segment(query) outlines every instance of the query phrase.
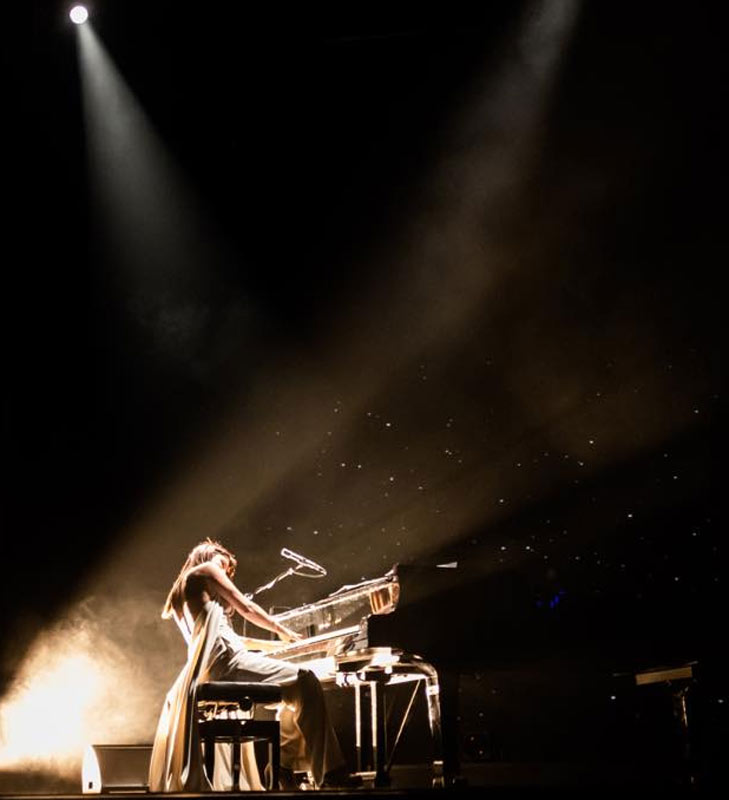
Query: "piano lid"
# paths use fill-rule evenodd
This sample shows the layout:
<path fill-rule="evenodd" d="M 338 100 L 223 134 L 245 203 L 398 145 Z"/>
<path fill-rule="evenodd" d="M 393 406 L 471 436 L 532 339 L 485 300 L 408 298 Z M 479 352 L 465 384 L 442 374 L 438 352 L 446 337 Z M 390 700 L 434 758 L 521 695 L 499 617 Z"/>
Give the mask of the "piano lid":
<path fill-rule="evenodd" d="M 360 624 L 361 620 L 373 614 L 387 614 L 395 609 L 399 600 L 399 584 L 395 568 L 382 577 L 342 587 L 321 600 L 274 615 L 276 620 L 297 632 L 304 633 L 308 636 L 317 635 Z"/>

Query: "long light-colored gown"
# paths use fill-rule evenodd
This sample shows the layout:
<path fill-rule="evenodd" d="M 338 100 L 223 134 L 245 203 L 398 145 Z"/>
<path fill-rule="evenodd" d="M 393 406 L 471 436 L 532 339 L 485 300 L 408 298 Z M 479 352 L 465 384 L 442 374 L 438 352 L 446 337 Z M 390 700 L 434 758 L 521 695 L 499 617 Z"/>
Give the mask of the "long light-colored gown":
<path fill-rule="evenodd" d="M 194 696 L 197 685 L 210 680 L 274 683 L 282 686 L 283 703 L 279 715 L 281 730 L 281 765 L 292 770 L 310 771 L 317 786 L 321 784 L 325 774 L 344 765 L 344 760 L 326 711 L 321 684 L 309 670 L 300 670 L 285 662 L 248 651 L 242 639 L 234 632 L 222 607 L 213 600 L 207 603 L 192 624 L 192 634 L 186 634 L 184 625 L 180 626 L 188 642 L 188 660 L 165 698 L 155 737 L 150 766 L 149 791 L 170 792 L 215 791 L 229 789 L 231 784 L 228 748 L 223 746 L 216 753 L 216 770 L 211 782 L 205 774 L 194 705 Z M 243 747 L 240 789 L 263 789 L 251 744 Z"/>

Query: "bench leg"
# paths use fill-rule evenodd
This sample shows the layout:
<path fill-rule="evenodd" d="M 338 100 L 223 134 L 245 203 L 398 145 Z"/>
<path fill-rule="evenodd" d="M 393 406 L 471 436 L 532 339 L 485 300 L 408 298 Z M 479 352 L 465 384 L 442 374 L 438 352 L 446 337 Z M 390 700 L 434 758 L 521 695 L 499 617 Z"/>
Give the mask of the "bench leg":
<path fill-rule="evenodd" d="M 211 785 L 212 785 L 214 773 L 215 749 L 215 741 L 213 737 L 206 737 L 204 740 L 204 766 L 207 777 Z"/>
<path fill-rule="evenodd" d="M 240 787 L 241 755 L 241 749 L 242 745 L 239 741 L 235 741 L 231 744 L 232 752 L 232 782 L 231 791 L 238 791 Z"/>

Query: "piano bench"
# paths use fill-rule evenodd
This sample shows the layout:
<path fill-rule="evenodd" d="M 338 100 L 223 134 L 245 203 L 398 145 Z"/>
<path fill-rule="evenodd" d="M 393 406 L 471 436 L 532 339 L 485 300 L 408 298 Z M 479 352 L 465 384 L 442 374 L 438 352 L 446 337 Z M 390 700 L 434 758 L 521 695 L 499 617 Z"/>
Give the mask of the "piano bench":
<path fill-rule="evenodd" d="M 281 687 L 275 684 L 247 683 L 227 681 L 201 683 L 197 688 L 195 695 L 195 707 L 197 711 L 197 721 L 201 741 L 204 745 L 204 761 L 205 771 L 212 784 L 215 764 L 215 743 L 227 743 L 231 745 L 232 765 L 232 791 L 238 791 L 240 773 L 240 745 L 246 742 L 264 741 L 268 742 L 268 788 L 276 790 L 279 784 L 280 758 L 280 726 L 277 720 L 257 720 L 252 717 L 256 705 L 277 703 L 282 701 Z"/>

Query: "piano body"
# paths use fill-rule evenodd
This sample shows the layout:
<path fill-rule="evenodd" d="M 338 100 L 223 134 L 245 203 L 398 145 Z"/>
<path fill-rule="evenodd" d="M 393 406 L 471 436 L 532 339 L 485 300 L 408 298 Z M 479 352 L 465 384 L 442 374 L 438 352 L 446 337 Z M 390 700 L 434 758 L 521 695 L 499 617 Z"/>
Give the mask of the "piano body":
<path fill-rule="evenodd" d="M 693 739 L 691 759 L 686 758 L 687 723 L 691 713 L 682 682 L 674 692 L 672 711 L 681 726 L 677 734 L 666 729 L 665 704 L 647 707 L 621 684 L 617 690 L 624 706 L 604 702 L 616 690 L 614 674 L 627 674 L 631 687 L 653 681 L 693 681 L 693 653 L 706 646 L 700 615 L 690 619 L 684 595 L 678 595 L 669 615 L 664 606 L 637 608 L 630 595 L 609 594 L 603 599 L 589 592 L 574 579 L 570 583 L 546 581 L 538 570 L 489 570 L 477 562 L 452 568 L 418 565 L 397 565 L 381 578 L 342 588 L 319 601 L 274 616 L 306 638 L 291 645 L 283 645 L 276 655 L 313 669 L 323 681 L 352 687 L 357 724 L 355 744 L 361 757 L 370 755 L 377 785 L 386 785 L 393 747 L 385 754 L 384 716 L 385 686 L 408 680 L 419 694 L 425 690 L 433 743 L 435 784 L 448 785 L 460 779 L 459 747 L 462 714 L 464 734 L 473 726 L 474 708 L 459 708 L 459 679 L 474 673 L 489 674 L 489 683 L 509 696 L 508 709 L 504 700 L 478 700 L 497 714 L 488 725 L 498 747 L 506 740 L 506 760 L 497 750 L 496 761 L 545 767 L 578 762 L 601 785 L 605 775 L 620 774 L 620 764 L 628 764 L 629 781 L 639 774 L 651 780 L 700 772 L 704 780 L 718 768 L 723 729 L 707 712 L 709 695 L 696 694 L 694 708 L 703 708 L 706 740 Z M 554 607 L 538 602 L 564 584 L 572 591 L 569 600 Z M 399 707 L 407 703 L 408 685 L 389 694 Z M 671 664 L 671 669 L 646 671 L 644 664 Z M 709 690 L 718 696 L 720 680 L 712 673 Z M 696 752 L 704 752 L 708 766 L 697 767 Z M 646 729 L 655 740 L 654 750 L 646 751 Z M 675 618 L 687 621 L 676 638 Z M 469 697 L 469 684 L 463 685 L 463 697 Z M 421 719 L 424 711 L 419 702 L 416 711 Z M 673 747 L 684 748 L 676 759 Z M 697 635 L 685 633 L 692 624 Z"/>
<path fill-rule="evenodd" d="M 355 709 L 355 741 L 358 771 L 363 771 L 365 750 L 371 748 L 371 763 L 375 786 L 388 786 L 388 775 L 399 740 L 407 724 L 418 693 L 422 691 L 426 702 L 433 749 L 433 786 L 440 786 L 455 779 L 458 771 L 456 740 L 457 693 L 452 680 L 444 681 L 437 664 L 441 662 L 447 673 L 449 664 L 432 637 L 435 631 L 439 595 L 455 581 L 454 569 L 397 565 L 383 577 L 343 587 L 319 601 L 274 615 L 277 620 L 303 636 L 302 640 L 283 646 L 270 654 L 314 671 L 322 682 L 353 688 Z M 385 687 L 396 683 L 413 683 L 412 692 L 394 741 L 388 750 L 385 733 L 386 707 Z"/>

